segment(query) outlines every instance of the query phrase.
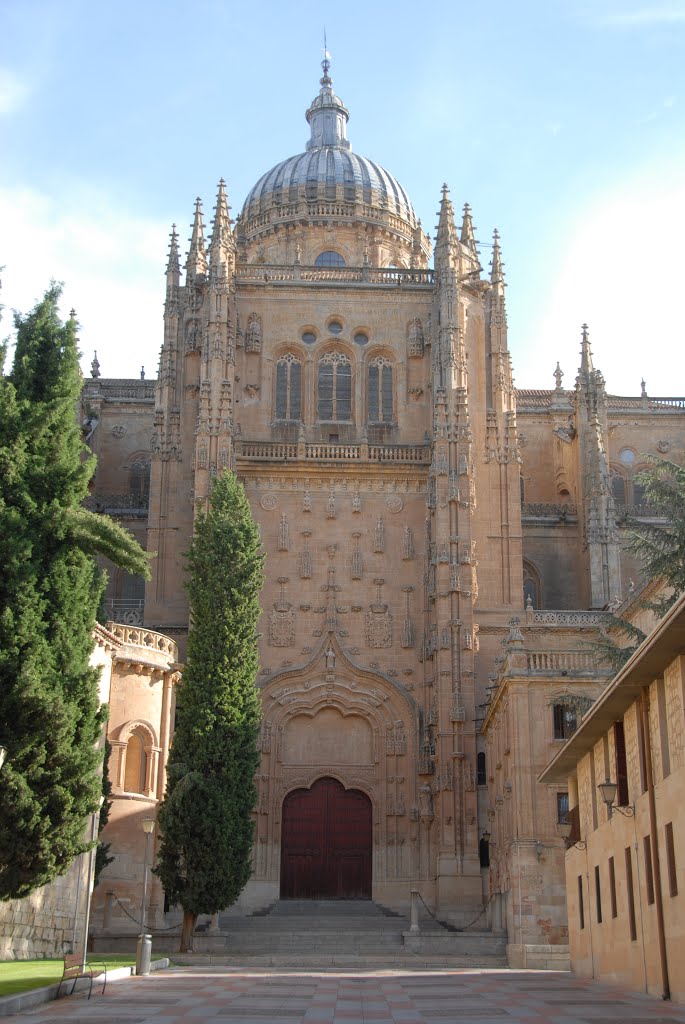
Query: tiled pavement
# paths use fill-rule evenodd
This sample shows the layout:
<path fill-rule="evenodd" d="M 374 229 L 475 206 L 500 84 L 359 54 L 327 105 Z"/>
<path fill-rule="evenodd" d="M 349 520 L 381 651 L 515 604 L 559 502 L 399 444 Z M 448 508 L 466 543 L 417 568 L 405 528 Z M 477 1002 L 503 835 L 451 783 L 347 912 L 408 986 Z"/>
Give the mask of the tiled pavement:
<path fill-rule="evenodd" d="M 6 1019 L 17 1024 L 201 1024 L 381 1024 L 558 1024 L 608 1024 L 685 1024 L 685 1008 L 644 995 L 628 995 L 624 991 L 560 972 L 451 969 L 447 968 L 412 970 L 388 969 L 344 971 L 337 969 L 303 971 L 278 969 L 254 970 L 196 966 L 174 968 L 143 977 L 109 983 L 105 995 L 95 994 L 89 1002 L 79 994 Z"/>

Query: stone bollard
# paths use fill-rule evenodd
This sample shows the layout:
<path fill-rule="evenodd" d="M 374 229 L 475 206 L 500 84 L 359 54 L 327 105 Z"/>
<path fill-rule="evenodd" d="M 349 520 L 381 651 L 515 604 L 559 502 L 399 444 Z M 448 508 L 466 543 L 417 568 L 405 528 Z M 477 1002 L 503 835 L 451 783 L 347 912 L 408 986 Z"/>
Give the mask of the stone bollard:
<path fill-rule="evenodd" d="M 413 889 L 410 894 L 411 895 L 410 912 L 410 934 L 420 934 L 419 919 L 419 907 L 420 893 Z"/>
<path fill-rule="evenodd" d="M 151 934 L 141 934 L 138 939 L 136 951 L 136 974 L 145 976 L 150 974 L 151 952 Z"/>

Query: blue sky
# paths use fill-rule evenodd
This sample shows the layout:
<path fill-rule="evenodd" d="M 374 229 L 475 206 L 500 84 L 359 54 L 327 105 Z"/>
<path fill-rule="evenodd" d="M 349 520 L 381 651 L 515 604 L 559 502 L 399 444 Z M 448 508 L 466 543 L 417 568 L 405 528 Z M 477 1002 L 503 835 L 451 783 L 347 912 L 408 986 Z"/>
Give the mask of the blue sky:
<path fill-rule="evenodd" d="M 343 4 L 153 0 L 106 5 L 80 0 L 4 0 L 0 9 L 0 246 L 5 310 L 29 308 L 52 277 L 65 281 L 64 312 L 76 307 L 86 366 L 97 348 L 104 376 L 135 376 L 142 362 L 153 376 L 162 335 L 163 272 L 170 224 L 175 221 L 185 244 L 196 194 L 202 197 L 209 220 L 219 177 L 227 180 L 234 215 L 251 186 L 270 166 L 303 149 L 309 133 L 303 113 L 317 91 L 325 22 L 335 88 L 350 110 L 348 134 L 354 149 L 387 167 L 405 186 L 426 229 L 433 231 L 443 180 L 449 183 L 455 206 L 470 202 L 479 239 L 489 243 L 494 226 L 500 230 L 507 275 L 510 340 L 517 386 L 551 388 L 557 359 L 571 387 L 577 370 L 581 323 L 589 323 L 595 360 L 613 394 L 637 394 L 643 376 L 652 395 L 685 394 L 685 349 L 680 304 L 685 256 L 685 0 L 548 0 L 492 1 L 487 5 L 347 2 Z"/>

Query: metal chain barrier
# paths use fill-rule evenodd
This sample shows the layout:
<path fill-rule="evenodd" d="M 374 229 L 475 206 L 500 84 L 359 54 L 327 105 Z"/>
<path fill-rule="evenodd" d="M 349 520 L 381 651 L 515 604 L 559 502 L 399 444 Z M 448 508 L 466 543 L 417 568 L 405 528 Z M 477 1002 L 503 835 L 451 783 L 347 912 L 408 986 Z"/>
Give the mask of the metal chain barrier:
<path fill-rule="evenodd" d="M 108 895 L 111 895 L 125 914 L 133 921 L 142 928 L 142 922 L 133 916 L 122 903 L 116 895 L 116 894 L 112 892 Z M 146 926 L 150 932 L 156 933 L 177 930 L 181 927 L 180 923 L 164 928 L 153 928 Z"/>
<path fill-rule="evenodd" d="M 426 904 L 421 893 L 417 889 L 418 896 L 425 909 L 433 920 L 437 923 L 451 931 L 456 931 L 461 932 L 471 927 L 483 915 L 494 898 L 495 893 L 491 894 L 487 902 L 479 913 L 469 922 L 465 925 L 459 928 L 441 921 L 437 918 Z"/>

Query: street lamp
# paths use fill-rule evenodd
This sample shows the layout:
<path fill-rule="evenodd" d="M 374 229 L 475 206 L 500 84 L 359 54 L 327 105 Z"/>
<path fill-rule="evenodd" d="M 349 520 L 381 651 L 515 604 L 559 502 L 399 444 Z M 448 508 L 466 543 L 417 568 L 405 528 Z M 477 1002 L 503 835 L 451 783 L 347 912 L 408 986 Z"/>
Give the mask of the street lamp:
<path fill-rule="evenodd" d="M 618 811 L 623 815 L 629 817 L 634 816 L 635 810 L 632 805 L 621 806 L 619 805 L 614 806 L 618 785 L 607 778 L 604 782 L 599 784 L 598 788 L 603 801 L 606 805 L 609 811 L 610 818 L 614 810 Z"/>
<path fill-rule="evenodd" d="M 146 914 L 149 838 L 154 831 L 156 822 L 154 818 L 143 818 L 142 827 L 145 834 L 145 840 L 143 870 L 143 887 L 141 917 L 142 930 L 137 943 L 136 960 L 136 975 L 148 975 L 150 971 L 151 951 L 151 935 L 146 933 Z"/>
<path fill-rule="evenodd" d="M 558 823 L 559 831 L 562 838 L 564 839 L 567 849 L 574 847 L 581 850 L 586 848 L 586 844 L 581 840 L 571 842 L 572 823 L 567 819 Z"/>

